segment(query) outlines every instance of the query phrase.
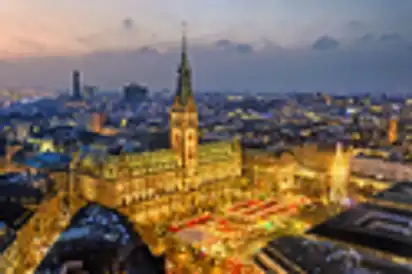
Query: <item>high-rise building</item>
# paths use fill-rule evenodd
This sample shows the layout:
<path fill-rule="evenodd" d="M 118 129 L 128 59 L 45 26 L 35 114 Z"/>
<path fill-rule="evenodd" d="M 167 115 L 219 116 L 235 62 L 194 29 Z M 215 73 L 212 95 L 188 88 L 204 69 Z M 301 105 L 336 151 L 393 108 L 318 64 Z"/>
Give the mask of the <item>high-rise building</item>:
<path fill-rule="evenodd" d="M 87 100 L 92 100 L 95 96 L 97 92 L 98 88 L 95 86 L 93 86 L 87 85 L 83 87 L 83 92 L 82 96 Z"/>
<path fill-rule="evenodd" d="M 133 103 L 137 103 L 142 101 L 145 100 L 148 94 L 148 90 L 146 87 L 136 84 L 132 83 L 127 85 L 123 88 L 124 95 L 124 99 L 126 102 Z"/>
<path fill-rule="evenodd" d="M 73 98 L 77 99 L 81 99 L 82 98 L 81 89 L 81 84 L 80 73 L 78 70 L 74 70 L 72 76 L 72 92 Z"/>

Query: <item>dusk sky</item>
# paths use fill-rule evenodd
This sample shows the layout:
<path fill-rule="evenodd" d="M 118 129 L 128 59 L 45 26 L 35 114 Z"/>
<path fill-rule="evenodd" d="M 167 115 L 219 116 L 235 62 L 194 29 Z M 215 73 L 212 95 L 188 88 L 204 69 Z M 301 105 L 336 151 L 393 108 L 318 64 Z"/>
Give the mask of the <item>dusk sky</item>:
<path fill-rule="evenodd" d="M 250 90 L 276 92 L 296 90 L 307 91 L 319 90 L 338 91 L 412 91 L 412 1 L 408 0 L 292 0 L 210 0 L 206 1 L 194 0 L 82 0 L 2 0 L 0 4 L 0 59 L 0 87 L 26 87 L 67 88 L 70 83 L 70 70 L 77 68 L 83 72 L 85 82 L 113 89 L 131 81 L 147 84 L 153 89 L 174 87 L 182 19 L 187 21 L 190 46 L 190 56 L 194 71 L 195 87 L 201 89 L 215 89 Z"/>

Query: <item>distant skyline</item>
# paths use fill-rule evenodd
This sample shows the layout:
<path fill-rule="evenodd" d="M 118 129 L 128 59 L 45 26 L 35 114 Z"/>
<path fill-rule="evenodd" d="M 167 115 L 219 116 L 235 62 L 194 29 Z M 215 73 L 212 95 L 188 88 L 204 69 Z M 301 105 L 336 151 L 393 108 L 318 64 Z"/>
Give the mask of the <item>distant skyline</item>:
<path fill-rule="evenodd" d="M 187 21 L 190 46 L 190 56 L 194 72 L 196 89 L 226 89 L 241 90 L 248 89 L 267 92 L 277 91 L 332 89 L 336 91 L 412 91 L 412 1 L 406 0 L 319 0 L 315 1 L 295 0 L 211 0 L 207 1 L 193 0 L 150 0 L 90 0 L 86 1 L 64 0 L 5 0 L 0 3 L 0 34 L 0 86 L 43 86 L 47 88 L 70 88 L 70 71 L 77 68 L 83 72 L 85 82 L 112 89 L 131 81 L 140 82 L 154 88 L 174 88 L 182 20 Z"/>

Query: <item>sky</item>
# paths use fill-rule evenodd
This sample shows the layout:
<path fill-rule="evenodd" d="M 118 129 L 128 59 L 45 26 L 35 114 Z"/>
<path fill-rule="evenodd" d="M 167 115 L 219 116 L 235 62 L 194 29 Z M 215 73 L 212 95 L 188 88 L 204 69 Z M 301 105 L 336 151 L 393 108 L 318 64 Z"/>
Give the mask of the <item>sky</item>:
<path fill-rule="evenodd" d="M 85 83 L 98 85 L 105 89 L 118 89 L 127 82 L 139 82 L 154 89 L 167 88 L 174 90 L 182 20 L 186 21 L 190 47 L 190 56 L 194 73 L 195 89 L 244 90 L 254 90 L 263 92 L 306 91 L 321 90 L 343 92 L 412 92 L 412 0 L 293 0 L 207 0 L 120 0 L 2 0 L 0 4 L 0 87 L 42 87 L 52 89 L 69 88 L 71 69 L 81 69 Z"/>

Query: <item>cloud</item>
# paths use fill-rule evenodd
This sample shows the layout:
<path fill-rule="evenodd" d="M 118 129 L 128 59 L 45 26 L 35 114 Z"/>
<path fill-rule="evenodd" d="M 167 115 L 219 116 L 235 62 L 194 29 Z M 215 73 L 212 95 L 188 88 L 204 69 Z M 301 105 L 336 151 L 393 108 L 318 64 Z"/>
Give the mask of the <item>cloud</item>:
<path fill-rule="evenodd" d="M 238 52 L 244 54 L 250 53 L 254 51 L 253 46 L 249 45 L 250 44 L 246 44 L 242 43 L 244 44 L 237 44 L 236 47 Z"/>
<path fill-rule="evenodd" d="M 159 52 L 156 48 L 148 46 L 144 46 L 140 48 L 137 51 L 138 53 L 143 54 L 159 54 Z"/>
<path fill-rule="evenodd" d="M 35 52 L 40 53 L 44 52 L 48 49 L 47 45 L 39 41 L 23 38 L 17 38 L 16 40 L 19 46 L 25 49 L 29 49 L 31 52 Z"/>
<path fill-rule="evenodd" d="M 122 28 L 126 30 L 130 30 L 134 28 L 135 26 L 135 22 L 132 18 L 128 17 L 122 20 Z"/>
<path fill-rule="evenodd" d="M 242 54 L 248 54 L 253 52 L 254 50 L 253 46 L 249 44 L 245 43 L 236 43 L 226 39 L 222 39 L 215 42 L 215 48 L 222 50 L 229 51 L 231 51 Z"/>
<path fill-rule="evenodd" d="M 241 91 L 246 89 L 269 92 L 282 92 L 294 90 L 303 91 L 325 90 L 331 92 L 339 92 L 356 91 L 360 92 L 393 91 L 403 87 L 412 87 L 412 79 L 409 74 L 412 69 L 412 51 L 402 50 L 398 47 L 382 46 L 362 48 L 358 45 L 350 46 L 346 44 L 337 51 L 331 51 L 327 54 L 319 54 L 310 48 L 297 49 L 275 48 L 254 49 L 253 53 L 244 58 L 235 46 L 240 44 L 222 40 L 214 43 L 207 47 L 203 45 L 191 44 L 189 56 L 193 72 L 195 89 L 204 90 L 232 90 Z M 176 84 L 176 70 L 179 60 L 179 44 L 160 53 L 150 46 L 145 46 L 135 50 L 125 51 L 106 51 L 75 57 L 64 57 L 34 58 L 0 64 L 0 83 L 5 86 L 43 86 L 62 89 L 69 87 L 70 74 L 73 68 L 81 69 L 85 83 L 92 83 L 98 85 L 104 90 L 116 90 L 128 82 L 136 82 L 148 85 L 152 89 L 173 88 Z"/>
<path fill-rule="evenodd" d="M 342 25 L 343 26 L 337 28 L 333 31 L 334 30 L 328 30 L 331 31 L 335 34 L 333 35 L 339 35 L 341 44 L 345 40 L 350 40 L 360 36 L 365 33 L 367 33 L 371 31 L 371 27 L 369 25 L 362 21 L 358 20 L 351 20 L 346 22 Z"/>
<path fill-rule="evenodd" d="M 347 25 L 346 25 L 349 31 L 357 31 L 364 28 L 366 26 L 360 21 L 356 20 L 352 20 L 348 22 Z"/>
<path fill-rule="evenodd" d="M 105 37 L 105 33 L 101 32 L 102 33 L 95 33 L 87 35 L 82 36 L 75 38 L 75 41 L 80 44 L 86 46 L 94 46 L 100 43 Z"/>
<path fill-rule="evenodd" d="M 375 42 L 377 41 L 376 36 L 370 33 L 368 33 L 363 35 L 357 39 L 356 40 L 356 41 L 361 43 L 364 44 Z"/>
<path fill-rule="evenodd" d="M 221 39 L 223 40 L 219 40 L 215 42 L 215 46 L 218 48 L 223 49 L 227 49 L 231 47 L 232 46 L 232 42 L 231 41 L 226 39 Z"/>
<path fill-rule="evenodd" d="M 89 35 L 91 36 L 84 36 L 76 37 L 75 40 L 77 43 L 84 45 L 88 45 L 87 46 L 93 43 L 94 43 L 93 35 Z"/>
<path fill-rule="evenodd" d="M 337 49 L 340 45 L 339 41 L 332 37 L 328 36 L 322 36 L 315 41 L 312 46 L 312 49 L 317 50 L 332 50 Z"/>
<path fill-rule="evenodd" d="M 391 33 L 385 33 L 380 35 L 376 35 L 372 33 L 368 33 L 363 35 L 355 40 L 355 45 L 361 48 L 366 49 L 372 49 L 383 48 L 395 50 L 403 50 L 408 49 L 411 43 L 406 37 L 399 33 L 393 32 Z"/>
<path fill-rule="evenodd" d="M 398 33 L 385 33 L 380 36 L 379 40 L 383 42 L 404 42 L 405 40 L 405 39 L 402 34 Z"/>
<path fill-rule="evenodd" d="M 104 45 L 110 44 L 114 45 L 118 42 L 122 40 L 124 33 L 120 30 L 131 31 L 136 28 L 136 24 L 133 18 L 127 17 L 121 21 L 121 30 L 118 26 L 102 30 L 74 38 L 77 43 L 87 47 L 93 47 L 91 48 L 97 47 L 104 48 Z"/>

